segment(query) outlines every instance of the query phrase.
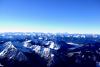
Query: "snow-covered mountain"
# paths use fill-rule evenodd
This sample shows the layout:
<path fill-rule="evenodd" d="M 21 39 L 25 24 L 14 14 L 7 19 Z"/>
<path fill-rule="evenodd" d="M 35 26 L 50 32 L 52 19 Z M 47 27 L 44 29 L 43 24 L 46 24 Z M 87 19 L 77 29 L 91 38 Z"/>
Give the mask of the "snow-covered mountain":
<path fill-rule="evenodd" d="M 99 50 L 98 50 L 100 46 L 98 45 L 100 44 L 99 42 L 100 38 L 99 35 L 94 35 L 78 34 L 56 34 L 46 33 L 48 34 L 42 33 L 9 33 L 4 33 L 0 35 L 0 64 L 1 66 L 10 67 L 22 67 L 24 64 L 27 67 L 41 67 L 39 66 L 46 67 L 62 67 L 60 66 L 64 67 L 65 66 L 74 67 L 71 65 L 76 64 L 82 62 L 84 58 L 87 59 L 87 56 L 85 56 L 87 52 L 93 53 L 94 55 L 88 57 L 92 57 L 93 60 L 96 60 L 94 58 L 98 59 L 100 57 L 99 52 Z M 85 46 L 83 45 L 86 44 Z M 92 44 L 94 45 L 91 45 Z"/>
<path fill-rule="evenodd" d="M 7 42 L 2 46 L 6 46 L 5 47 L 0 53 L 0 59 L 6 58 L 10 60 L 11 59 L 21 61 L 26 61 L 27 59 L 27 57 L 20 51 L 11 43 L 13 42 Z"/>

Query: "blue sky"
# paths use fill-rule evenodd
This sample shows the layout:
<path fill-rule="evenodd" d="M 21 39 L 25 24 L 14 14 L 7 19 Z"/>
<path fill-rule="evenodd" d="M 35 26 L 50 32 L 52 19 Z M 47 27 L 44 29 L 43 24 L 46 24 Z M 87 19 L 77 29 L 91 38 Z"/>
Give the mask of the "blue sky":
<path fill-rule="evenodd" d="M 0 0 L 0 32 L 8 32 L 13 31 L 11 32 L 17 31 L 22 32 L 26 31 L 41 32 L 61 32 L 78 33 L 99 33 L 100 35 L 100 4 L 100 0 Z"/>

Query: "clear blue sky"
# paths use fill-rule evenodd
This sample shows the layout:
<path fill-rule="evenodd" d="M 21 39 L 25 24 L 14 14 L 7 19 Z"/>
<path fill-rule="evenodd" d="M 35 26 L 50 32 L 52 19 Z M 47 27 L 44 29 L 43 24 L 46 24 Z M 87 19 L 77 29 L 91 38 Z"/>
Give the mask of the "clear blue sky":
<path fill-rule="evenodd" d="M 3 31 L 25 31 L 46 32 L 61 32 L 78 33 L 100 33 L 100 0 L 0 0 L 0 29 L 1 33 Z"/>

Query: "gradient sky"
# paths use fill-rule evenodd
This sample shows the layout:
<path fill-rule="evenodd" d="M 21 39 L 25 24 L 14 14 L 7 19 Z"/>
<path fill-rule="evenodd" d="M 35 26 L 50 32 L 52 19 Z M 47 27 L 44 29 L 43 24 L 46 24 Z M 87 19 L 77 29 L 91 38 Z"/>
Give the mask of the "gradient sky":
<path fill-rule="evenodd" d="M 100 34 L 100 0 L 0 0 L 0 32 L 17 32 L 17 31 L 21 32 L 25 31 L 42 32 L 61 32 L 78 33 L 96 33 Z"/>

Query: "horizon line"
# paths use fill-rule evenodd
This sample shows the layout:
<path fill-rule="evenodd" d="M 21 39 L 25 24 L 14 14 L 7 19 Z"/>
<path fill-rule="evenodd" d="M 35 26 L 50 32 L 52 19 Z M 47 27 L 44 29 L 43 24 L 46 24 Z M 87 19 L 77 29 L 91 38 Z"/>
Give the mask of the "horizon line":
<path fill-rule="evenodd" d="M 100 33 L 75 33 L 63 32 L 43 32 L 39 31 L 41 32 L 37 31 L 5 31 L 1 32 L 0 30 L 0 33 L 52 33 L 57 34 L 58 33 L 63 34 L 67 33 L 65 34 L 95 34 L 100 35 Z"/>

